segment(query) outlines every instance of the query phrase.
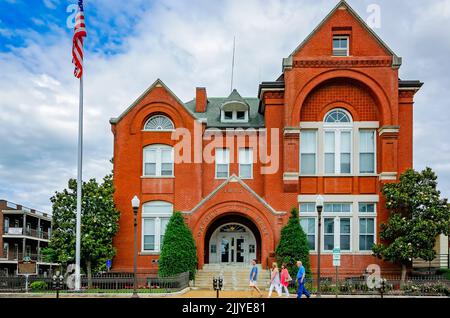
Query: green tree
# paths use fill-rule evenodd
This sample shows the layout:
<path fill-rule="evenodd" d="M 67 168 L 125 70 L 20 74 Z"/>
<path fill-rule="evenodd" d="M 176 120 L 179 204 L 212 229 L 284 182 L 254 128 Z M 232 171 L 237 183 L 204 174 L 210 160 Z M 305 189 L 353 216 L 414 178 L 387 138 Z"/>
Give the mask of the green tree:
<path fill-rule="evenodd" d="M 300 225 L 298 209 L 292 207 L 291 215 L 287 224 L 281 231 L 281 237 L 278 245 L 276 249 L 276 259 L 280 268 L 282 263 L 286 263 L 288 271 L 293 278 L 296 276 L 298 269 L 295 263 L 300 260 L 305 268 L 307 277 L 311 275 L 309 252 L 309 247 L 306 235 Z"/>
<path fill-rule="evenodd" d="M 170 276 L 189 271 L 190 280 L 194 278 L 197 266 L 197 255 L 195 243 L 192 233 L 188 226 L 185 224 L 183 216 L 180 212 L 174 212 L 167 225 L 165 233 L 158 265 L 159 269 L 158 270 L 160 276 L 165 277 Z"/>
<path fill-rule="evenodd" d="M 429 261 L 435 258 L 434 248 L 436 237 L 440 234 L 448 235 L 450 231 L 450 212 L 446 199 L 440 199 L 440 193 L 437 189 L 437 177 L 430 167 L 420 172 L 409 169 L 401 175 L 398 183 L 389 183 L 383 187 L 382 192 L 386 199 L 386 207 L 390 212 L 390 216 L 386 224 L 381 225 L 380 237 L 383 243 L 374 245 L 373 252 L 377 257 L 400 264 L 402 269 L 402 284 L 405 280 L 407 267 L 415 257 Z"/>
<path fill-rule="evenodd" d="M 111 259 L 115 254 L 115 249 L 112 243 L 114 235 L 118 232 L 118 222 L 120 214 L 116 209 L 113 199 L 114 188 L 113 185 L 112 175 L 108 175 L 103 178 L 103 182 L 99 184 L 95 179 L 91 179 L 87 182 L 83 182 L 82 189 L 81 243 L 81 266 L 85 268 L 88 276 L 89 287 L 91 287 L 92 277 L 92 271 L 102 266 L 102 262 L 106 259 Z M 77 184 L 76 179 L 70 179 L 68 183 L 68 189 L 58 192 L 51 198 L 53 215 L 52 234 L 48 247 L 43 252 L 46 256 L 47 260 L 61 263 L 65 267 L 66 265 L 75 261 L 75 247 Z"/>

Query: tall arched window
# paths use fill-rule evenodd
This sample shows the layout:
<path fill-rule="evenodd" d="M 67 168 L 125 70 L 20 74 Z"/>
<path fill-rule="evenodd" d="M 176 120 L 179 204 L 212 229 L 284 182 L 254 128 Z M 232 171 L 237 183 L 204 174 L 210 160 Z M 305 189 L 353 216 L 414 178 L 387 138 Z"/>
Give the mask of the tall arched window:
<path fill-rule="evenodd" d="M 143 176 L 164 177 L 169 177 L 174 175 L 174 158 L 173 147 L 167 145 L 156 144 L 145 147 L 143 151 Z"/>
<path fill-rule="evenodd" d="M 324 170 L 325 174 L 351 174 L 352 170 L 352 123 L 351 115 L 345 110 L 337 108 L 332 110 L 325 115 L 324 122 Z"/>
<path fill-rule="evenodd" d="M 154 115 L 148 119 L 144 126 L 144 130 L 151 131 L 163 131 L 172 130 L 174 129 L 174 125 L 172 121 L 166 116 L 162 115 Z"/>
<path fill-rule="evenodd" d="M 164 238 L 165 231 L 170 218 L 173 212 L 173 206 L 170 202 L 160 201 L 149 201 L 151 202 L 144 203 L 142 207 L 142 246 L 141 250 L 144 252 L 160 252 Z"/>

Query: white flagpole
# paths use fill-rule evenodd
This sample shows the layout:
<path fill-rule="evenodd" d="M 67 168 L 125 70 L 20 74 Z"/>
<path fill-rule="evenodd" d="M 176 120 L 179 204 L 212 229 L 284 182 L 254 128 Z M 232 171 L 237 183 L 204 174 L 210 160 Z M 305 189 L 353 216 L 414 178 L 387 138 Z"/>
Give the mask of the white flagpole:
<path fill-rule="evenodd" d="M 82 152 L 83 144 L 83 73 L 80 79 L 79 109 L 79 116 L 78 139 L 78 161 L 77 184 L 77 200 L 76 223 L 76 248 L 75 281 L 75 290 L 78 291 L 81 289 L 80 264 L 81 237 L 81 216 L 82 194 L 82 160 L 83 150 Z"/>

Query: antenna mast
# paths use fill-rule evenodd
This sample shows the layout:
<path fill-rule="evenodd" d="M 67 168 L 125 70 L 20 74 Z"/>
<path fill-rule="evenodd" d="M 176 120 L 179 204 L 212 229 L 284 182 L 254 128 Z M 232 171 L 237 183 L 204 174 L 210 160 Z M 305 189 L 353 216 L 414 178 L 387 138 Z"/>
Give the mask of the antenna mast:
<path fill-rule="evenodd" d="M 234 35 L 233 42 L 233 48 L 232 61 L 231 78 L 231 88 L 230 92 L 234 91 L 233 90 L 234 71 L 235 57 L 235 37 Z"/>

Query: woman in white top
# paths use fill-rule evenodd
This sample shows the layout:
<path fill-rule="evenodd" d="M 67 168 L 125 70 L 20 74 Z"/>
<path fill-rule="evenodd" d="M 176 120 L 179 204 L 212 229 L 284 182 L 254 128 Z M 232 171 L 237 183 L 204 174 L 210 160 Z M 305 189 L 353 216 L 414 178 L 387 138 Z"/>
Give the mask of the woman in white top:
<path fill-rule="evenodd" d="M 270 284 L 268 297 L 270 298 L 272 294 L 274 287 L 279 297 L 283 296 L 282 295 L 281 289 L 279 272 L 278 267 L 276 262 L 275 261 L 272 265 L 271 274 Z"/>

